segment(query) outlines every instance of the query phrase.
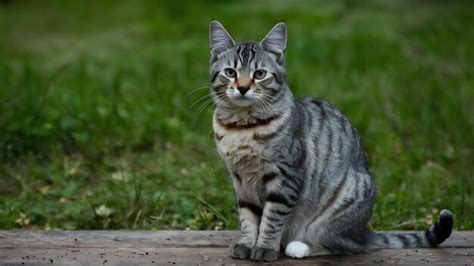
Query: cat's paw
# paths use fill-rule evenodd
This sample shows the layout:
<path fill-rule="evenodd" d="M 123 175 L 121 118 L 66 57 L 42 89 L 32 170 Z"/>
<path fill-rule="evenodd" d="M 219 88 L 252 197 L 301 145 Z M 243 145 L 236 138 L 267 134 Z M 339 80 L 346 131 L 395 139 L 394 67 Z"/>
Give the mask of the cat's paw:
<path fill-rule="evenodd" d="M 269 248 L 260 247 L 256 247 L 252 249 L 252 250 L 250 258 L 251 260 L 260 262 L 263 261 L 269 262 L 274 261 L 278 259 L 279 252 L 280 251 Z"/>
<path fill-rule="evenodd" d="M 291 241 L 287 246 L 285 250 L 285 255 L 289 257 L 296 258 L 301 258 L 309 256 L 310 252 L 310 249 L 308 245 L 302 242 L 298 241 Z"/>
<path fill-rule="evenodd" d="M 249 258 L 252 250 L 243 244 L 239 243 L 235 243 L 230 246 L 230 256 L 235 259 L 245 259 Z"/>

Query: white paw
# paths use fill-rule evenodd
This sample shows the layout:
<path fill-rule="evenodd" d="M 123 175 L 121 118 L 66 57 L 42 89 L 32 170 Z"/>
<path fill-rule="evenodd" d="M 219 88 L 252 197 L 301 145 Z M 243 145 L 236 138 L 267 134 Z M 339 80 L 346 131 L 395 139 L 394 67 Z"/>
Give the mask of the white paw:
<path fill-rule="evenodd" d="M 286 248 L 285 251 L 286 256 L 294 258 L 301 258 L 309 256 L 310 252 L 310 249 L 308 245 L 302 242 L 298 241 L 293 241 L 289 243 Z"/>

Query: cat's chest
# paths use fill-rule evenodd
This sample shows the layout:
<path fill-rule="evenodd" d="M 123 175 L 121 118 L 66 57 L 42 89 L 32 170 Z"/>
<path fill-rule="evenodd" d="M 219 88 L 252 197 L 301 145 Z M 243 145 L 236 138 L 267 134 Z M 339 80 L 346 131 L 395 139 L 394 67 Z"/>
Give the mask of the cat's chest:
<path fill-rule="evenodd" d="M 215 130 L 215 140 L 218 152 L 228 163 L 235 164 L 246 162 L 247 164 L 251 164 L 255 163 L 263 158 L 265 148 L 266 145 L 257 141 L 254 136 L 255 136 L 255 130 L 241 130 L 237 131 L 225 130 Z"/>
<path fill-rule="evenodd" d="M 273 125 L 258 126 L 249 128 L 229 128 L 219 123 L 215 117 L 213 125 L 214 131 L 214 137 L 218 152 L 232 171 L 235 173 L 244 176 L 250 176 L 263 171 L 268 167 L 268 158 L 270 144 L 269 141 L 262 141 L 261 136 L 266 136 L 269 130 L 273 129 Z"/>
<path fill-rule="evenodd" d="M 259 205 L 262 203 L 261 194 L 262 188 L 262 184 L 261 180 L 262 174 L 268 172 L 271 167 L 271 163 L 267 160 L 265 155 L 267 148 L 265 144 L 254 140 L 254 130 L 246 130 L 244 131 L 227 131 L 229 132 L 217 131 L 215 134 L 215 138 L 217 149 L 220 155 L 225 161 L 233 177 L 234 187 L 237 194 L 238 198 Z"/>

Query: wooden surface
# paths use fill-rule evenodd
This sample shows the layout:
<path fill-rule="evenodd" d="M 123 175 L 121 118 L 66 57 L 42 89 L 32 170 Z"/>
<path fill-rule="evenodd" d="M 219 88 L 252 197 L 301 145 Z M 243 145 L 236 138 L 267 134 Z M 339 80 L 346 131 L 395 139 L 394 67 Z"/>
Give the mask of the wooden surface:
<path fill-rule="evenodd" d="M 199 264 L 255 264 L 250 261 L 231 259 L 228 254 L 228 246 L 238 238 L 238 232 L 232 231 L 27 231 L 16 230 L 12 231 L 0 231 L 0 263 L 5 264 L 96 264 L 106 264 L 131 263 L 169 265 L 178 264 L 194 265 Z M 460 265 L 474 265 L 474 231 L 471 232 L 454 232 L 452 236 L 438 248 L 426 249 L 383 250 L 367 254 L 352 256 L 322 256 L 296 260 L 287 258 L 282 255 L 278 261 L 273 263 L 282 265 L 307 264 L 315 265 L 332 263 L 337 264 L 383 264 L 390 263 L 407 264 L 450 263 Z"/>

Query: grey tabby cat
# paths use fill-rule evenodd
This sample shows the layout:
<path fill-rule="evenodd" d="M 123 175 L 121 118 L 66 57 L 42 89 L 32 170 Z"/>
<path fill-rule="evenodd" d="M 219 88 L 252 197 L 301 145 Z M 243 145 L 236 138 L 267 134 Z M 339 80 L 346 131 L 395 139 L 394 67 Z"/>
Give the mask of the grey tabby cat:
<path fill-rule="evenodd" d="M 210 25 L 210 46 L 211 50 L 210 67 L 211 94 L 216 106 L 213 118 L 214 136 L 218 151 L 232 176 L 237 199 L 241 228 L 241 239 L 230 247 L 230 255 L 234 258 L 258 261 L 275 261 L 282 249 L 287 256 L 295 258 L 325 254 L 355 254 L 383 248 L 396 248 L 435 247 L 450 236 L 453 224 L 453 214 L 447 210 L 441 211 L 439 220 L 423 233 L 401 234 L 385 234 L 373 232 L 366 227 L 371 216 L 376 190 L 359 136 L 346 117 L 333 106 L 324 101 L 308 98 L 298 100 L 294 99 L 286 81 L 284 63 L 287 38 L 287 31 L 285 23 L 278 23 L 260 43 L 250 42 L 235 43 L 229 34 L 219 22 L 213 20 Z"/>

